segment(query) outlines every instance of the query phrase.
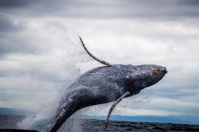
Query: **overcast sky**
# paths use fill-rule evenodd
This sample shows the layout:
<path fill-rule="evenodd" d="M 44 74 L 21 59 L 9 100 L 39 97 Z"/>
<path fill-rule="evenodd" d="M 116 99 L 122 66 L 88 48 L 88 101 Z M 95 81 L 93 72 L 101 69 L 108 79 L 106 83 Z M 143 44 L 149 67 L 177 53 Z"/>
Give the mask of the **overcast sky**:
<path fill-rule="evenodd" d="M 91 69 L 102 65 L 94 61 L 89 57 L 81 46 L 78 36 L 80 35 L 90 52 L 99 58 L 111 63 L 139 65 L 144 64 L 155 64 L 167 67 L 168 73 L 159 83 L 144 90 L 137 96 L 124 100 L 118 105 L 113 114 L 120 115 L 152 115 L 188 115 L 199 116 L 199 60 L 199 0 L 109 0 L 105 1 L 97 0 L 55 0 L 42 1 L 40 0 L 0 0 L 0 107 L 9 108 L 17 108 L 31 110 L 39 110 L 52 102 L 59 97 L 59 93 L 71 83 L 76 78 L 85 72 Z M 102 106 L 105 111 L 93 111 L 101 115 L 106 115 L 110 105 Z"/>

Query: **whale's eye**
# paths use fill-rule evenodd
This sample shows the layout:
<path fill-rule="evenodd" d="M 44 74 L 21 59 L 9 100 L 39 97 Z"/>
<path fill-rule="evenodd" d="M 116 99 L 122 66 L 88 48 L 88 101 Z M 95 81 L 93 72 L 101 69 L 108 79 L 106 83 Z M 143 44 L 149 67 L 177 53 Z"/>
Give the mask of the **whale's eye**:
<path fill-rule="evenodd" d="M 160 73 L 160 69 L 156 69 L 152 71 L 152 72 L 154 76 L 158 76 Z"/>

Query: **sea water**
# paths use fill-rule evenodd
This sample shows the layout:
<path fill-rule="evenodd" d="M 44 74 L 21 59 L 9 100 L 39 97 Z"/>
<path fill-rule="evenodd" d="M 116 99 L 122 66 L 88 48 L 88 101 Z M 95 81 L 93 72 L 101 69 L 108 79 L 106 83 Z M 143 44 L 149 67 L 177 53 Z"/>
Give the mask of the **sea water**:
<path fill-rule="evenodd" d="M 79 125 L 76 121 L 72 121 L 71 123 L 75 123 L 75 127 L 69 128 L 62 127 L 61 129 L 63 129 L 60 131 L 67 132 L 78 132 L 80 128 L 81 130 L 79 131 L 86 132 L 164 132 L 162 131 L 171 132 L 198 132 L 199 130 L 199 125 L 178 124 L 168 123 L 164 123 L 144 122 L 138 122 L 118 121 L 111 121 L 110 119 L 109 125 L 107 129 L 104 129 L 105 125 L 105 120 L 87 119 L 81 119 L 81 124 Z M 12 132 L 14 131 L 9 129 L 17 129 L 17 127 L 16 123 L 19 121 L 23 120 L 25 117 L 26 116 L 7 115 L 0 115 L 0 132 Z M 80 126 L 81 126 L 81 128 L 77 127 Z"/>

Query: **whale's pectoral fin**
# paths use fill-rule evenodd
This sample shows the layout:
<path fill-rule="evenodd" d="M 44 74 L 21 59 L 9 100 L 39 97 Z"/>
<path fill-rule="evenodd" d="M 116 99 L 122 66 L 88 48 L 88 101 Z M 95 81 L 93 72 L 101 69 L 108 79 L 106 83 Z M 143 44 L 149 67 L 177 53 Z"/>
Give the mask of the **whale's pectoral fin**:
<path fill-rule="evenodd" d="M 109 120 L 111 113 L 116 105 L 125 97 L 131 94 L 129 93 L 131 92 L 126 92 L 125 94 L 121 96 L 118 100 L 117 99 L 111 107 L 107 116 L 106 124 L 105 129 L 107 128 Z"/>
<path fill-rule="evenodd" d="M 81 38 L 80 36 L 79 38 L 80 40 L 83 46 L 83 47 L 85 50 L 92 58 L 101 63 L 108 66 L 115 66 L 115 64 L 112 64 L 102 60 L 96 57 L 89 52 L 85 46 L 82 39 Z"/>

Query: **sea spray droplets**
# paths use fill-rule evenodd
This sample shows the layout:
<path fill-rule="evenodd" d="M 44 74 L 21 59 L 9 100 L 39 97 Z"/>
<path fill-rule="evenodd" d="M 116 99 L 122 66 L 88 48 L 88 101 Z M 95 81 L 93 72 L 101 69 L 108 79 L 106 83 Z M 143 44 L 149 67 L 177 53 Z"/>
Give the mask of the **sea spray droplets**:
<path fill-rule="evenodd" d="M 30 117 L 26 117 L 24 120 L 19 123 L 18 122 L 18 127 L 22 129 L 34 129 L 39 131 L 42 132 L 48 131 L 48 129 L 51 125 L 52 124 L 51 119 L 55 114 L 57 110 L 62 95 L 66 89 L 77 77 L 81 75 L 81 69 L 80 65 L 83 63 L 91 61 L 90 57 L 85 53 L 83 48 L 81 46 L 78 39 L 78 35 L 65 30 L 64 31 L 57 27 L 52 25 L 52 27 L 48 28 L 51 32 L 44 30 L 42 31 L 44 32 L 52 34 L 53 38 L 52 36 L 49 40 L 49 35 L 46 39 L 50 44 L 51 45 L 57 45 L 54 49 L 54 46 L 51 50 L 49 45 L 48 53 L 45 56 L 40 62 L 46 62 L 37 64 L 38 67 L 44 67 L 44 65 L 48 65 L 47 66 L 44 70 L 45 71 L 47 67 L 54 75 L 54 77 L 50 80 L 46 80 L 44 79 L 43 83 L 50 81 L 50 83 L 54 84 L 54 93 L 57 93 L 52 96 L 51 95 L 43 97 L 43 100 L 38 100 L 41 101 L 36 103 L 40 105 L 39 112 L 34 118 Z M 36 84 L 37 86 L 41 88 L 47 85 L 40 85 Z M 33 81 L 29 84 L 35 85 Z M 74 121 L 73 123 L 77 124 L 78 121 Z M 38 79 L 38 80 L 42 81 L 42 78 Z M 41 40 L 44 41 L 45 37 Z M 51 42 L 56 42 L 55 44 Z M 58 97 L 53 97 L 56 95 Z M 37 95 L 35 95 L 36 99 Z M 48 92 L 47 90 L 46 93 Z"/>

